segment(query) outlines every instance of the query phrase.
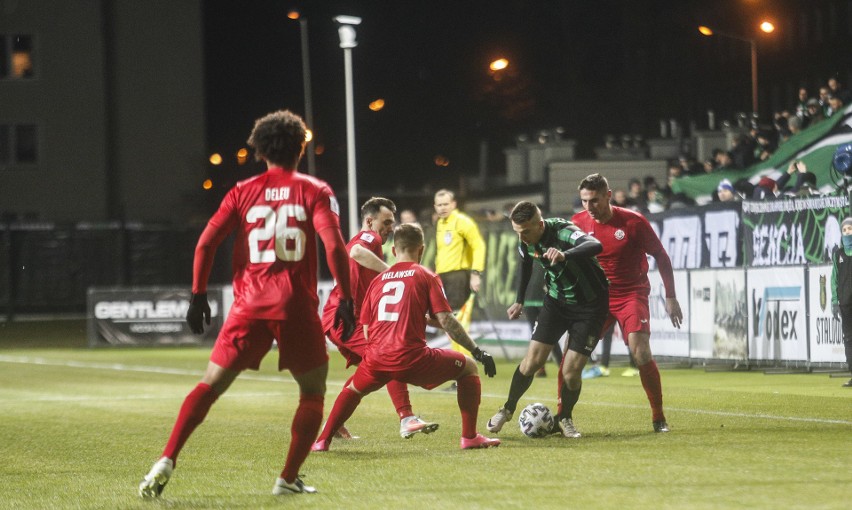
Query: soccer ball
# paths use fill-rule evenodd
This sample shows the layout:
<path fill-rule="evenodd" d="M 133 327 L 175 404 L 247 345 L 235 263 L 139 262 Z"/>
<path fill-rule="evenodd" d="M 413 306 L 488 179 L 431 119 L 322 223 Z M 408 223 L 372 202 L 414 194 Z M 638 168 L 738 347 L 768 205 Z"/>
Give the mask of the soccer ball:
<path fill-rule="evenodd" d="M 555 421 L 550 409 L 546 406 L 540 403 L 534 403 L 525 407 L 519 415 L 518 421 L 521 432 L 525 435 L 532 438 L 540 438 L 548 435 L 552 429 Z"/>

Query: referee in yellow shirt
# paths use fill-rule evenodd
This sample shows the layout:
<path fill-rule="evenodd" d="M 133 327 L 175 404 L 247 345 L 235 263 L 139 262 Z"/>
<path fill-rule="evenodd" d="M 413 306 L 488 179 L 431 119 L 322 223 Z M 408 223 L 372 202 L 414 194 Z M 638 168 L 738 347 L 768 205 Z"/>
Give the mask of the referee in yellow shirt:
<path fill-rule="evenodd" d="M 481 274 L 484 270 L 486 249 L 485 243 L 474 220 L 465 214 L 457 210 L 457 204 L 453 192 L 442 188 L 435 194 L 434 203 L 435 210 L 439 218 L 436 225 L 436 245 L 435 268 L 442 281 L 448 302 L 454 311 L 458 312 L 466 303 L 471 291 L 479 292 L 481 284 Z M 452 349 L 468 354 L 461 346 L 452 341 Z M 468 318 L 473 310 L 466 310 Z M 465 326 L 469 328 L 470 323 L 469 318 Z"/>

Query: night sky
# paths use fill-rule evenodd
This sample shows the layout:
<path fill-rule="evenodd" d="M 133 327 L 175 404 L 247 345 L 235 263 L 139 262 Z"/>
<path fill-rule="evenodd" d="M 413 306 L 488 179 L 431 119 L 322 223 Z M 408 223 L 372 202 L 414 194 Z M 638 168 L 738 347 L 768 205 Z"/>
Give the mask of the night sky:
<path fill-rule="evenodd" d="M 724 77 L 701 61 L 701 53 L 719 49 L 696 35 L 697 21 L 722 22 L 737 30 L 766 3 L 755 0 L 721 0 L 717 2 L 646 0 L 435 1 L 421 2 L 369 1 L 313 1 L 304 6 L 282 0 L 204 0 L 204 22 L 208 148 L 227 157 L 216 185 L 230 186 L 232 181 L 258 171 L 256 164 L 242 167 L 227 163 L 244 143 L 255 118 L 275 109 L 288 108 L 300 114 L 304 112 L 299 22 L 287 19 L 287 12 L 297 6 L 308 20 L 315 140 L 326 149 L 317 159 L 318 175 L 342 191 L 346 180 L 344 61 L 333 17 L 339 14 L 362 16 L 353 57 L 359 187 L 363 189 L 409 191 L 457 185 L 459 175 L 477 175 L 481 139 L 490 142 L 490 174 L 504 173 L 503 148 L 514 144 L 515 135 L 562 126 L 566 137 L 579 140 L 580 157 L 590 157 L 605 134 L 640 133 L 652 137 L 660 118 L 702 116 L 706 110 L 707 90 Z M 749 104 L 747 68 L 718 94 L 733 108 Z M 487 64 L 498 56 L 511 62 L 500 81 L 493 80 Z M 383 111 L 370 112 L 368 104 L 379 97 L 387 101 Z M 436 167 L 435 155 L 448 157 L 448 167 Z"/>

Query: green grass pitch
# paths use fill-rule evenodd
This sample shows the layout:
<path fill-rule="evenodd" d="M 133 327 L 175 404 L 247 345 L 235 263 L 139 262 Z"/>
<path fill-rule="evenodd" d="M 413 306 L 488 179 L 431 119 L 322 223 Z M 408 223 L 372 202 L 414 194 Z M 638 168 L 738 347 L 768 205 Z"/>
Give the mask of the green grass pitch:
<path fill-rule="evenodd" d="M 574 508 L 579 509 L 848 508 L 852 454 L 852 389 L 841 388 L 842 379 L 812 374 L 765 375 L 759 372 L 705 372 L 699 369 L 661 370 L 670 434 L 653 434 L 647 400 L 638 378 L 624 378 L 616 368 L 610 377 L 586 381 L 573 417 L 584 436 L 576 441 L 555 437 L 534 440 L 523 437 L 513 419 L 498 436 L 504 443 L 497 449 L 459 451 L 460 418 L 454 393 L 412 388 L 411 397 L 416 413 L 442 425 L 435 434 L 401 440 L 394 410 L 384 389 L 367 397 L 348 424 L 361 439 L 334 442 L 330 452 L 310 455 L 302 470 L 305 482 L 318 488 L 319 494 L 275 497 L 270 493 L 283 461 L 298 391 L 289 374 L 274 371 L 272 354 L 258 373 L 246 372 L 218 402 L 186 446 L 162 500 L 144 503 L 136 494 L 137 484 L 160 454 L 182 400 L 198 380 L 206 363 L 209 349 L 84 349 L 81 323 L 68 322 L 58 332 L 39 325 L 0 325 L 0 476 L 5 488 L 0 508 L 188 509 L 201 508 L 436 508 Z M 483 378 L 479 430 L 504 401 L 515 363 L 499 362 L 497 378 Z M 550 378 L 536 379 L 520 405 L 540 401 L 555 409 L 555 366 L 549 365 Z M 326 415 L 347 376 L 341 356 L 332 352 Z"/>

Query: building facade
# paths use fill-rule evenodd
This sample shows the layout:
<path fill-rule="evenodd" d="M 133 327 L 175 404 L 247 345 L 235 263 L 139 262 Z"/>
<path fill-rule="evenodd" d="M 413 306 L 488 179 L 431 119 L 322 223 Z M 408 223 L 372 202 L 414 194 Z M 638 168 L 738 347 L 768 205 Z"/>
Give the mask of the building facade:
<path fill-rule="evenodd" d="M 97 0 L 0 0 L 0 205 L 0 213 L 6 221 L 95 222 L 119 220 L 181 222 L 202 206 L 195 197 L 204 178 L 205 136 L 202 2 L 195 0 L 169 1 Z"/>

